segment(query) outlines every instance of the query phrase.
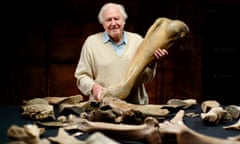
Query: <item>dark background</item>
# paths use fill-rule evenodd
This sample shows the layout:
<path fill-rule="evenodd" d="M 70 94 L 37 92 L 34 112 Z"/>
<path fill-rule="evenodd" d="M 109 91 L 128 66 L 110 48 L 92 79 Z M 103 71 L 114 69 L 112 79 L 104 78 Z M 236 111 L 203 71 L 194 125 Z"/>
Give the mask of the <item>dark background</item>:
<path fill-rule="evenodd" d="M 204 100 L 209 99 L 214 99 L 224 104 L 240 104 L 239 79 L 240 76 L 239 69 L 240 54 L 239 49 L 239 18 L 240 0 L 113 0 L 112 2 L 120 3 L 124 5 L 129 16 L 126 27 L 127 30 L 139 33 L 143 36 L 157 17 L 167 17 L 173 19 L 179 19 L 185 22 L 190 28 L 190 32 L 184 41 L 170 49 L 168 57 L 159 65 L 157 74 L 154 80 L 150 83 L 146 84 L 150 97 L 150 103 L 159 104 L 165 103 L 172 98 L 178 98 L 182 99 L 193 98 L 197 99 L 199 103 Z M 18 105 L 24 100 L 38 97 L 55 96 L 66 96 L 78 94 L 80 93 L 75 84 L 74 73 L 76 67 L 83 42 L 88 35 L 103 30 L 97 19 L 97 15 L 100 8 L 107 0 L 40 0 L 28 1 L 24 0 L 22 1 L 9 1 L 3 5 L 4 11 L 1 18 L 2 28 L 1 69 L 0 78 L 2 86 L 0 92 L 1 97 L 0 105 Z"/>

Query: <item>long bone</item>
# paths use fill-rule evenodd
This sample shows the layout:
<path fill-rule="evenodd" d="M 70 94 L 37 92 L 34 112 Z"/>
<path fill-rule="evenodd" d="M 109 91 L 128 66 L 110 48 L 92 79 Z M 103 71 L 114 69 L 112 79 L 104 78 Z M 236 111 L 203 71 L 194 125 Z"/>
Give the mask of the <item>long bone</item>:
<path fill-rule="evenodd" d="M 144 38 L 144 39 L 139 46 L 135 56 L 132 60 L 131 64 L 129 65 L 127 74 L 120 82 L 110 86 L 104 89 L 104 91 L 101 96 L 103 97 L 105 96 L 109 96 L 120 97 L 118 98 L 123 99 L 127 98 L 135 82 L 141 73 L 144 69 L 154 58 L 153 53 L 159 48 L 163 49 L 167 49 L 174 45 L 174 44 L 186 35 L 189 31 L 189 29 L 187 25 L 183 22 L 179 20 L 173 20 L 166 18 L 158 18 L 148 30 Z"/>
<path fill-rule="evenodd" d="M 63 127 L 66 130 L 78 129 L 78 130 L 89 133 L 98 131 L 102 132 L 108 136 L 112 137 L 125 139 L 132 140 L 141 140 L 146 142 L 149 144 L 162 144 L 159 128 L 158 122 L 155 118 L 151 117 L 147 117 L 149 118 L 146 118 L 144 124 L 138 125 L 118 124 L 111 123 L 97 122 L 92 122 L 85 119 L 77 119 L 74 123 L 74 124 Z"/>

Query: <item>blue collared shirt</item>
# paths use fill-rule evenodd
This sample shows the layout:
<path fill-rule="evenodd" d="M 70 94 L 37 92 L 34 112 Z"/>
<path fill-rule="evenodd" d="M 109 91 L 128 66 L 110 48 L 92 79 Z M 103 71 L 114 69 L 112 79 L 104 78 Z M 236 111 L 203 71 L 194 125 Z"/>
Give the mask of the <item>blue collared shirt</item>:
<path fill-rule="evenodd" d="M 119 55 L 122 55 L 125 49 L 127 42 L 127 37 L 126 32 L 123 32 L 123 40 L 118 44 L 114 43 L 112 39 L 111 39 L 107 33 L 108 32 L 104 32 L 103 37 L 103 42 L 105 43 L 110 42 L 112 46 L 117 54 L 117 55 L 121 56 Z"/>

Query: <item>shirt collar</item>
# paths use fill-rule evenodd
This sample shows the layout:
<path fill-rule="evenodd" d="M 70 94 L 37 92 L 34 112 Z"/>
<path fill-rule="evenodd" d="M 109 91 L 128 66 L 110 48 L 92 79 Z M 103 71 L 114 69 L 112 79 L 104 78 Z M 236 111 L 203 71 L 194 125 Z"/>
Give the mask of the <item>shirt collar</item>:
<path fill-rule="evenodd" d="M 106 31 L 103 33 L 103 41 L 104 43 L 111 42 L 112 42 L 111 38 L 109 36 Z M 120 42 L 123 43 L 127 44 L 127 35 L 125 31 L 123 33 L 123 41 Z"/>

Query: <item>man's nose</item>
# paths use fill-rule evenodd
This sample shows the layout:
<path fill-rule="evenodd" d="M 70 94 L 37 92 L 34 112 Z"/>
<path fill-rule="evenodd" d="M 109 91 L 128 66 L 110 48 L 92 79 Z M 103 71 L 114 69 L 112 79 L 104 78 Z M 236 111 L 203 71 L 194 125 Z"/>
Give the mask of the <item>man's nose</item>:
<path fill-rule="evenodd" d="M 112 19 L 111 22 L 112 25 L 115 25 L 116 24 L 116 20 Z"/>

